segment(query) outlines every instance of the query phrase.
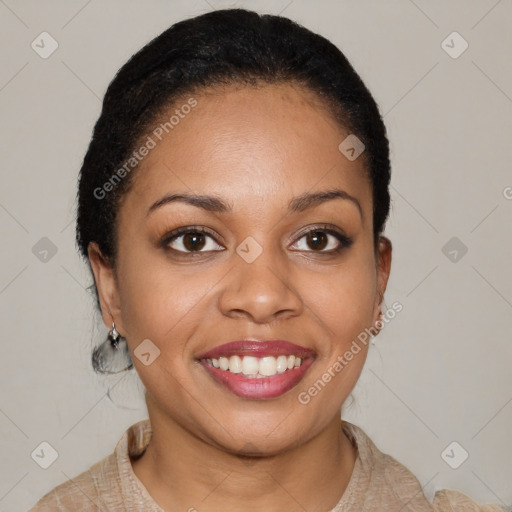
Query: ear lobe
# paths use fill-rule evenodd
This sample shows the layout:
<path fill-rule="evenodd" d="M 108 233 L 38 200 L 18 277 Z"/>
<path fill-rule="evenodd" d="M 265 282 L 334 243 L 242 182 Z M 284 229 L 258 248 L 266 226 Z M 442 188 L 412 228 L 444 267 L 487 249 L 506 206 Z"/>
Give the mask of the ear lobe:
<path fill-rule="evenodd" d="M 90 242 L 88 249 L 88 255 L 100 303 L 103 320 L 107 327 L 110 329 L 115 318 L 116 324 L 116 328 L 122 330 L 120 305 L 115 274 L 112 264 L 105 258 L 96 242 Z"/>
<path fill-rule="evenodd" d="M 376 296 L 377 300 L 375 309 L 381 311 L 380 304 L 382 303 L 391 270 L 392 252 L 392 243 L 387 237 L 381 236 L 379 238 L 376 264 L 377 274 L 377 283 Z M 378 317 L 374 320 L 377 321 Z"/>

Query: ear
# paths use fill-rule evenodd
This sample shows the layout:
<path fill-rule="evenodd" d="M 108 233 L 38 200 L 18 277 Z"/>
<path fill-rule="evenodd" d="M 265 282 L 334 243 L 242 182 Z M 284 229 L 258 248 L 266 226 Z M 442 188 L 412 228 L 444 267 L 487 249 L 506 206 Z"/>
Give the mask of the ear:
<path fill-rule="evenodd" d="M 374 306 L 373 324 L 375 324 L 380 317 L 381 311 L 381 305 L 387 285 L 391 269 L 392 251 L 392 242 L 386 237 L 380 235 L 378 243 L 376 258 L 377 283 L 376 288 L 376 298 Z"/>
<path fill-rule="evenodd" d="M 116 323 L 116 328 L 120 333 L 124 332 L 122 322 L 119 295 L 115 273 L 112 265 L 103 255 L 96 242 L 91 242 L 88 247 L 88 255 L 94 277 L 95 284 L 97 289 L 104 323 L 110 329 L 114 320 Z"/>

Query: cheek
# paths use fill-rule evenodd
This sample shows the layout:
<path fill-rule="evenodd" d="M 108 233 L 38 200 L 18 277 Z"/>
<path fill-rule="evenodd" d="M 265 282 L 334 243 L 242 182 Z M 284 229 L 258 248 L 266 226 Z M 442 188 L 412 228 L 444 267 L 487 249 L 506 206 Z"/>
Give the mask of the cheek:
<path fill-rule="evenodd" d="M 147 366 L 136 357 L 132 357 L 138 374 L 147 390 L 157 398 L 158 403 L 182 403 L 191 398 L 182 389 L 193 389 L 193 369 L 187 359 L 188 341 L 204 318 L 205 297 L 213 285 L 205 274 L 181 270 L 161 263 L 150 257 L 143 265 L 139 259 L 136 264 L 128 258 L 124 261 L 122 285 L 120 289 L 122 316 L 128 344 L 132 353 L 137 356 L 137 348 L 143 340 L 148 339 L 158 348 L 158 358 Z M 181 412 L 175 411 L 176 417 L 180 416 Z"/>
<path fill-rule="evenodd" d="M 366 328 L 371 326 L 375 299 L 376 279 L 375 268 L 373 262 L 355 256 L 341 265 L 331 269 L 328 275 L 320 276 L 303 276 L 303 289 L 308 290 L 304 296 L 306 305 L 314 314 L 332 340 L 331 352 L 339 352 L 347 344 Z"/>
<path fill-rule="evenodd" d="M 297 398 L 300 404 L 307 405 L 303 412 L 314 418 L 318 425 L 323 424 L 336 414 L 354 387 L 362 371 L 368 351 L 370 336 L 365 330 L 371 326 L 372 322 L 376 280 L 373 262 L 355 258 L 339 266 L 339 271 L 330 274 L 329 278 L 317 283 L 324 286 L 312 286 L 309 282 L 308 306 L 312 309 L 323 338 L 314 371 L 309 376 L 297 390 Z"/>
<path fill-rule="evenodd" d="M 143 339 L 149 338 L 163 351 L 175 354 L 182 351 L 189 334 L 202 318 L 209 294 L 217 281 L 213 272 L 193 270 L 193 265 L 173 266 L 160 257 L 147 253 L 142 257 L 132 254 L 119 263 L 120 282 L 119 286 L 123 324 L 129 343 L 134 346 Z"/>

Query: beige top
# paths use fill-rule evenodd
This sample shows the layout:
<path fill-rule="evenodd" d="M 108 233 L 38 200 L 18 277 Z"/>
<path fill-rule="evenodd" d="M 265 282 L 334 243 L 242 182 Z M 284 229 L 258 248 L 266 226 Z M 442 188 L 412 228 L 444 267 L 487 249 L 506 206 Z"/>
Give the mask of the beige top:
<path fill-rule="evenodd" d="M 345 432 L 358 449 L 358 454 L 349 483 L 339 502 L 330 512 L 357 512 L 384 511 L 417 512 L 506 512 L 506 507 L 495 505 L 486 505 L 480 506 L 463 494 L 457 491 L 445 490 L 437 491 L 431 505 L 427 500 L 416 477 L 404 466 L 390 456 L 381 452 L 361 428 L 343 420 L 342 426 Z M 148 445 L 151 438 L 151 426 L 148 418 L 135 424 L 128 428 L 118 443 L 113 453 L 100 461 L 76 477 L 58 486 L 41 498 L 29 512 L 92 511 L 164 512 L 162 508 L 155 502 L 133 471 L 130 458 L 140 456 Z"/>

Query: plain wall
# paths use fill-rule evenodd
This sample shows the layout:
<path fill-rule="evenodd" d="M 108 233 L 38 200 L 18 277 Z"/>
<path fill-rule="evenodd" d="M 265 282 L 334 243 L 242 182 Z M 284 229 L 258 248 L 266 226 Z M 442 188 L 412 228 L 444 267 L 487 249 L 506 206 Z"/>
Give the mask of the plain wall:
<path fill-rule="evenodd" d="M 438 488 L 458 489 L 479 502 L 512 504 L 512 373 L 509 366 L 512 359 L 512 221 L 512 69 L 512 3 L 501 1 L 346 0 L 338 1 L 276 0 L 272 1 L 240 1 L 236 5 L 290 17 L 332 40 L 348 57 L 379 103 L 390 137 L 392 165 L 392 209 L 385 233 L 394 243 L 393 267 L 384 303 L 389 307 L 398 300 L 404 307 L 372 343 L 364 371 L 353 395 L 356 401 L 344 408 L 344 418 L 362 427 L 381 450 L 401 461 L 417 476 L 429 499 Z M 111 453 L 126 428 L 146 416 L 142 387 L 134 374 L 106 378 L 94 375 L 90 363 L 90 351 L 108 332 L 95 313 L 87 267 L 78 257 L 74 243 L 74 206 L 77 176 L 105 90 L 117 70 L 135 51 L 174 22 L 216 8 L 234 6 L 234 1 L 37 1 L 0 1 L 0 120 L 1 160 L 0 217 L 1 240 L 0 293 L 2 352 L 0 359 L 0 510 L 25 511 L 44 493 Z M 29 455 L 44 440 L 57 449 L 58 459 L 45 471 Z M 470 454 L 458 470 L 447 466 L 440 453 L 455 440 Z M 40 57 L 30 45 L 45 30 L 60 46 L 47 60 Z M 441 43 L 456 30 L 470 45 L 457 59 L 449 56 Z M 40 243 L 57 251 L 45 263 L 34 254 Z M 450 38 L 453 53 L 462 41 Z M 110 398 L 105 394 L 115 384 Z"/>

